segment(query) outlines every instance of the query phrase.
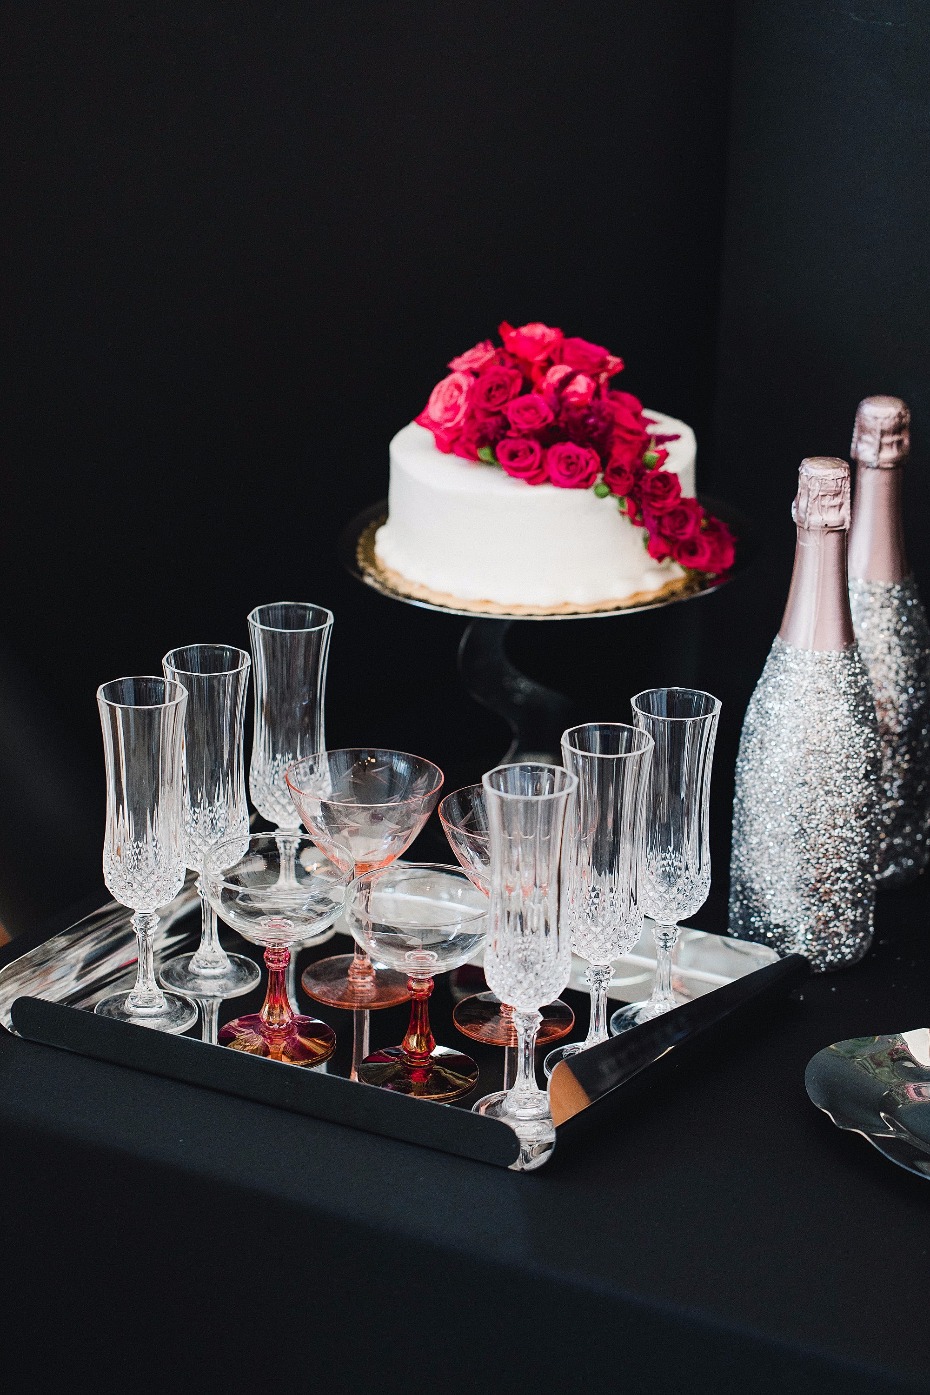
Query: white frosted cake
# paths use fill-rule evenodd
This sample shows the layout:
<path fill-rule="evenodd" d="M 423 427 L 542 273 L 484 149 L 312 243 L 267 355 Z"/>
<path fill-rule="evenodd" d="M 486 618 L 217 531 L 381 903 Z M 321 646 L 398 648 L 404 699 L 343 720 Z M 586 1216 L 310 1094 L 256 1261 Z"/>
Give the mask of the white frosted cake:
<path fill-rule="evenodd" d="M 601 497 L 591 488 L 560 488 L 548 483 L 530 484 L 491 465 L 438 450 L 432 431 L 411 421 L 390 443 L 389 518 L 375 536 L 375 556 L 395 586 L 407 593 L 447 604 L 464 603 L 465 608 L 540 611 L 607 609 L 635 603 L 682 584 L 686 572 L 671 559 L 655 561 L 644 548 L 644 532 L 618 509 L 616 497 Z M 646 408 L 651 430 L 667 438 L 664 471 L 678 477 L 682 497 L 695 495 L 695 436 L 689 425 Z"/>

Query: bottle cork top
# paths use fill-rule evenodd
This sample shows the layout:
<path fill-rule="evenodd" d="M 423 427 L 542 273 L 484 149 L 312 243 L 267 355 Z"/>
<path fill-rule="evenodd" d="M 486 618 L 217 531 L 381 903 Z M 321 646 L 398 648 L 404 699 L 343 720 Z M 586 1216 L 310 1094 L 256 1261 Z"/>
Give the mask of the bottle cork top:
<path fill-rule="evenodd" d="M 851 450 L 851 454 L 859 466 L 871 468 L 894 468 L 908 455 L 910 447 L 909 431 L 910 411 L 902 399 L 893 396 L 877 395 L 862 399 L 857 410 Z"/>
<path fill-rule="evenodd" d="M 803 460 L 799 469 L 798 493 L 792 506 L 792 518 L 797 525 L 805 529 L 829 531 L 848 530 L 850 522 L 850 468 L 847 462 L 839 458 L 823 457 L 810 457 Z"/>

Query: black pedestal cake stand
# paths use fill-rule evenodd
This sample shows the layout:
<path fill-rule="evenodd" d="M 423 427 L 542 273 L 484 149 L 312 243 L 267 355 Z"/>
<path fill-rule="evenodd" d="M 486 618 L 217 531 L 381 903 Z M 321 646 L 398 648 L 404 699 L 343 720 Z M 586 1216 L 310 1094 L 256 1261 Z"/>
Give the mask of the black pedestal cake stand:
<path fill-rule="evenodd" d="M 520 671 L 508 657 L 506 645 L 510 627 L 519 622 L 598 620 L 658 610 L 711 594 L 747 567 L 754 551 L 749 521 L 728 503 L 700 494 L 699 500 L 708 512 L 724 520 L 737 538 L 736 565 L 723 578 L 696 583 L 692 589 L 635 605 L 600 611 L 568 611 L 534 615 L 460 608 L 413 596 L 399 589 L 380 566 L 374 554 L 374 534 L 387 517 L 387 501 L 381 501 L 366 508 L 349 522 L 339 540 L 341 561 L 356 579 L 395 601 L 467 620 L 458 650 L 458 670 L 468 693 L 481 705 L 505 719 L 513 734 L 509 748 L 501 758 L 502 763 L 535 759 L 560 763 L 559 746 L 561 733 L 570 723 L 574 704 L 567 695 L 536 682 Z"/>

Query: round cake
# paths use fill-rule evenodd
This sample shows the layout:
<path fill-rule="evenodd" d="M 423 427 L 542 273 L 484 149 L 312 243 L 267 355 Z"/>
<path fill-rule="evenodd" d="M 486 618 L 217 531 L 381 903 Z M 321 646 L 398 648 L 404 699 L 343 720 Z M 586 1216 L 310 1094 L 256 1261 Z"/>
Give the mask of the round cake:
<path fill-rule="evenodd" d="M 411 421 L 390 443 L 389 517 L 375 536 L 375 555 L 396 588 L 440 604 L 471 603 L 478 609 L 544 611 L 609 609 L 640 602 L 685 579 L 685 570 L 670 559 L 655 562 L 646 551 L 644 533 L 619 511 L 614 496 L 599 497 L 592 489 L 559 488 L 550 483 L 533 486 L 490 465 L 440 452 L 429 429 Z M 674 418 L 646 410 L 657 431 L 678 438 L 668 442 L 666 469 L 678 477 L 683 495 L 694 495 L 696 443 L 692 429 Z"/>
<path fill-rule="evenodd" d="M 670 416 L 644 408 L 634 395 L 611 385 L 624 362 L 604 347 L 535 321 L 515 329 L 505 322 L 499 328 L 500 344 L 485 340 L 449 362 L 450 373 L 435 386 L 424 410 L 390 442 L 389 518 L 375 531 L 370 571 L 394 591 L 439 605 L 485 613 L 578 614 L 642 604 L 691 589 L 728 570 L 735 558 L 734 539 L 722 522 L 708 515 L 694 496 L 696 446 L 692 428 Z"/>

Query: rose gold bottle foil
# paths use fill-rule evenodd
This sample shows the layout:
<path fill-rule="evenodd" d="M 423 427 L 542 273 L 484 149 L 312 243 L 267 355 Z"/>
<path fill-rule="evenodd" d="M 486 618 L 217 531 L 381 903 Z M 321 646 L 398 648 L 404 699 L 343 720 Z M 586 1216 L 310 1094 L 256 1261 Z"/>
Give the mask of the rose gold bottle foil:
<path fill-rule="evenodd" d="M 866 581 L 901 582 L 909 575 L 902 523 L 902 466 L 909 453 L 909 410 L 901 398 L 879 395 L 864 399 L 857 410 L 851 453 L 858 467 L 849 546 L 849 577 Z"/>
<path fill-rule="evenodd" d="M 849 604 L 846 563 L 847 532 L 850 520 L 850 477 L 848 464 L 840 459 L 828 457 L 810 457 L 801 462 L 798 490 L 792 509 L 792 516 L 798 527 L 794 567 L 788 599 L 779 635 L 784 642 L 802 650 L 833 651 L 845 649 L 855 642 Z"/>

